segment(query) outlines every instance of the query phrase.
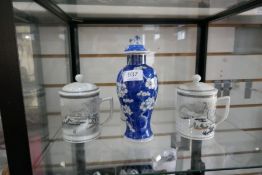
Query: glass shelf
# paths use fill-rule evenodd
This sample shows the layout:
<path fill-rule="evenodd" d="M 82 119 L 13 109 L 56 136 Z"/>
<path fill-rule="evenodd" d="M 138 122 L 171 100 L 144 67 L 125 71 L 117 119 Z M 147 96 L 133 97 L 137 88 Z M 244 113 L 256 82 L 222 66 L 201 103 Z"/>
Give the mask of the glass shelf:
<path fill-rule="evenodd" d="M 214 138 L 206 141 L 192 141 L 181 137 L 175 133 L 175 125 L 174 121 L 170 122 L 152 122 L 153 128 L 155 135 L 152 141 L 145 143 L 137 143 L 126 141 L 121 134 L 126 125 L 119 119 L 117 112 L 114 119 L 102 129 L 101 136 L 96 140 L 83 144 L 72 144 L 63 141 L 62 136 L 61 125 L 53 128 L 58 133 L 54 136 L 49 145 L 36 169 L 40 171 L 44 169 L 55 174 L 69 174 L 77 172 L 81 173 L 86 172 L 93 172 L 97 171 L 110 174 L 119 173 L 121 169 L 134 168 L 138 169 L 141 173 L 153 173 L 152 166 L 152 158 L 166 150 L 173 148 L 177 148 L 177 158 L 176 173 L 181 172 L 197 171 L 198 169 L 191 170 L 191 154 L 192 150 L 199 151 L 194 145 L 202 144 L 202 154 L 201 158 L 206 167 L 201 171 L 210 171 L 257 167 L 262 167 L 262 144 L 260 136 L 262 131 L 244 130 L 237 128 L 230 121 L 226 121 L 218 127 Z M 57 121 L 60 116 L 49 116 L 49 119 Z M 172 114 L 173 110 L 165 111 Z"/>
<path fill-rule="evenodd" d="M 237 15 L 231 16 L 221 20 L 217 21 L 211 24 L 243 24 L 251 26 L 252 24 L 255 25 L 259 26 L 261 25 L 262 15 L 262 7 L 258 7 L 239 14 Z"/>
<path fill-rule="evenodd" d="M 55 3 L 66 13 L 75 18 L 101 18 L 99 17 L 108 18 L 123 18 L 127 17 L 146 18 L 196 18 L 201 18 L 216 14 L 225 10 L 233 6 L 250 1 L 248 0 L 203 0 L 199 1 L 191 0 L 156 0 L 152 1 L 144 0 L 108 0 L 110 1 L 102 0 L 91 0 L 87 1 L 81 0 L 54 0 Z M 25 1 L 19 1 L 15 2 L 15 7 L 19 9 L 28 6 L 25 4 L 29 2 Z M 38 8 L 33 8 L 31 12 L 36 12 Z M 38 13 L 41 13 L 40 8 Z"/>

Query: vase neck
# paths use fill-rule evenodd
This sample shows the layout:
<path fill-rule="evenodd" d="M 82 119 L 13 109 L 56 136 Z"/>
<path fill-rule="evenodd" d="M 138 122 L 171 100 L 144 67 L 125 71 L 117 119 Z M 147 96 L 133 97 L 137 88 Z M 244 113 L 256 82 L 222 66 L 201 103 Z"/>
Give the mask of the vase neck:
<path fill-rule="evenodd" d="M 139 65 L 146 64 L 146 55 L 127 55 L 127 64 L 130 65 Z"/>

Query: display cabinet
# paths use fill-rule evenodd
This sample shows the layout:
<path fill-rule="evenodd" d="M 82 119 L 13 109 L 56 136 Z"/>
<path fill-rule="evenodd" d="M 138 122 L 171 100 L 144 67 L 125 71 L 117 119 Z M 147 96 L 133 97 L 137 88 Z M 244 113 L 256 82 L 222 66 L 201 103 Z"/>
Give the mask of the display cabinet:
<path fill-rule="evenodd" d="M 91 0 L 87 1 L 65 0 L 1 0 L 0 5 L 0 37 L 1 117 L 0 167 L 3 173 L 35 175 L 86 174 L 95 175 L 157 174 L 262 174 L 262 140 L 261 136 L 262 126 L 262 63 L 261 59 L 262 45 L 260 37 L 262 33 L 262 0 L 156 0 L 152 1 L 142 0 L 127 1 L 115 0 Z M 158 77 L 158 94 L 151 121 L 154 138 L 148 142 L 132 142 L 123 137 L 126 127 L 117 95 L 116 81 L 119 70 L 126 65 L 126 56 L 124 52 L 133 36 L 140 36 L 142 44 L 151 52 L 147 57 L 147 64 L 156 70 Z M 59 91 L 67 84 L 75 81 L 76 74 L 82 74 L 81 81 L 95 84 L 100 90 L 100 97 L 114 97 L 112 119 L 103 125 L 99 137 L 84 143 L 71 143 L 64 141 L 63 136 Z M 204 141 L 185 138 L 176 131 L 176 89 L 182 84 L 191 82 L 193 74 L 199 74 L 204 82 L 216 88 L 218 97 L 230 96 L 231 100 L 229 116 L 224 122 L 217 126 L 214 137 Z M 104 121 L 110 111 L 108 105 L 100 104 L 100 120 Z M 217 107 L 217 114 L 223 113 L 225 106 L 219 103 Z M 155 167 L 166 163 L 174 169 L 157 168 Z M 167 156 L 171 152 L 175 154 Z"/>

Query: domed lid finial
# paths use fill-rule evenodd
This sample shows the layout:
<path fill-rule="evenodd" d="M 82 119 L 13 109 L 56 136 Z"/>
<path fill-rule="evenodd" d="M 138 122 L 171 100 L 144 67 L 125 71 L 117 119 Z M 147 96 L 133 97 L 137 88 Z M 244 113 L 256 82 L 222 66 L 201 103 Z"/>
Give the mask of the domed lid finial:
<path fill-rule="evenodd" d="M 141 41 L 141 37 L 137 35 L 135 37 L 135 44 L 138 45 L 142 45 Z"/>
<path fill-rule="evenodd" d="M 192 82 L 183 84 L 178 87 L 178 91 L 179 90 L 183 93 L 184 93 L 192 95 L 200 95 L 202 93 L 212 95 L 216 94 L 218 90 L 216 89 L 211 85 L 207 83 L 200 82 L 201 78 L 201 76 L 197 74 L 196 74 L 192 76 Z"/>
<path fill-rule="evenodd" d="M 76 82 L 75 82 L 65 85 L 59 93 L 63 96 L 89 96 L 91 94 L 95 94 L 99 93 L 99 89 L 95 84 L 84 82 L 84 76 L 81 74 L 77 74 L 75 77 Z"/>
<path fill-rule="evenodd" d="M 201 78 L 201 76 L 197 74 L 195 74 L 195 76 L 194 74 L 192 78 L 194 83 L 196 83 L 200 82 Z"/>
<path fill-rule="evenodd" d="M 83 75 L 82 74 L 78 74 L 75 76 L 75 80 L 80 83 L 84 82 L 83 81 Z"/>
<path fill-rule="evenodd" d="M 134 37 L 129 39 L 129 46 L 128 46 L 126 50 L 125 48 L 125 53 L 130 54 L 131 54 L 135 53 L 140 54 L 138 53 L 145 54 L 149 52 L 147 51 L 142 43 L 142 40 L 140 36 L 137 35 L 135 36 Z"/>

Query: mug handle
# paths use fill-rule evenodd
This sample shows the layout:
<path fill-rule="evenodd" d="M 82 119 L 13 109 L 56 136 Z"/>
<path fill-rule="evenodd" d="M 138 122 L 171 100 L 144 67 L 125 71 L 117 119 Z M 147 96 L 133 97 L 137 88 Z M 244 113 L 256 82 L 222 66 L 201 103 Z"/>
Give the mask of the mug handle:
<path fill-rule="evenodd" d="M 221 123 L 226 119 L 227 119 L 229 113 L 230 103 L 230 97 L 228 96 L 223 96 L 225 97 L 220 97 L 216 100 L 219 101 L 225 101 L 226 103 L 225 110 L 223 116 L 217 121 L 216 122 L 217 125 Z"/>
<path fill-rule="evenodd" d="M 101 103 L 102 103 L 106 101 L 109 101 L 110 108 L 110 112 L 108 118 L 99 125 L 103 125 L 111 119 L 113 114 L 113 97 L 105 97 L 107 98 L 103 98 L 101 99 Z"/>

